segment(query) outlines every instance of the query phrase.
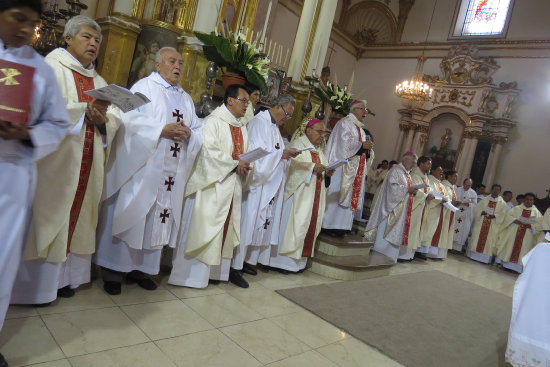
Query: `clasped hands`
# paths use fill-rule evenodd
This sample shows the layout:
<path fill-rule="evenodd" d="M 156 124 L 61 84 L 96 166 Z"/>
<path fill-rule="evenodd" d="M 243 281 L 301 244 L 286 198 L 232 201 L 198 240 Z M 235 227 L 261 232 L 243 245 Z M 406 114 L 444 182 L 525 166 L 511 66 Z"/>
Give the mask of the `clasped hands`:
<path fill-rule="evenodd" d="M 252 168 L 250 167 L 250 163 L 242 160 L 239 160 L 238 166 L 236 168 L 236 173 L 241 176 L 246 176 L 247 174 Z"/>
<path fill-rule="evenodd" d="M 189 138 L 191 135 L 191 129 L 182 122 L 177 122 L 171 123 L 165 125 L 161 133 L 161 137 L 179 142 Z"/>
<path fill-rule="evenodd" d="M 24 125 L 9 122 L 0 120 L 0 138 L 7 140 L 30 140 L 29 130 L 30 128 Z"/>
<path fill-rule="evenodd" d="M 96 126 L 101 126 L 105 124 L 106 120 L 106 115 L 107 109 L 110 105 L 110 102 L 107 101 L 94 99 L 93 101 L 89 103 L 85 111 L 85 121 L 92 124 Z"/>
<path fill-rule="evenodd" d="M 489 219 L 494 219 L 496 218 L 495 215 L 489 215 L 484 211 L 482 211 L 481 215 L 484 216 L 485 216 Z"/>
<path fill-rule="evenodd" d="M 373 148 L 373 142 L 370 140 L 365 140 L 367 141 L 363 141 L 362 144 L 363 149 L 365 149 L 369 150 Z"/>
<path fill-rule="evenodd" d="M 520 225 L 522 224 L 526 226 L 526 228 L 531 228 L 531 224 L 524 223 L 519 220 L 514 220 L 513 224 L 514 223 Z"/>

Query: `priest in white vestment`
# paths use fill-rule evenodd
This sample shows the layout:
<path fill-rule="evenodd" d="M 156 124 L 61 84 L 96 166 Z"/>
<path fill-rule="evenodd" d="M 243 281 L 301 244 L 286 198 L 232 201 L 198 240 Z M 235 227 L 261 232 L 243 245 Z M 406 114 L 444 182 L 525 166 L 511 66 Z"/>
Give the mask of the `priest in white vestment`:
<path fill-rule="evenodd" d="M 515 367 L 538 366 L 547 366 L 550 362 L 550 312 L 550 296 L 548 292 L 548 285 L 550 281 L 550 273 L 547 266 L 550 262 L 550 247 L 548 243 L 540 243 L 522 258 L 524 268 L 523 272 L 517 279 L 514 287 L 512 313 L 508 337 L 508 342 L 505 355 L 506 361 Z"/>
<path fill-rule="evenodd" d="M 444 207 L 444 203 L 450 200 L 449 193 L 441 182 L 443 178 L 443 170 L 440 165 L 432 169 L 432 174 L 428 176 L 429 180 L 430 190 L 436 197 L 428 204 L 429 210 L 425 216 L 421 233 L 421 246 L 416 250 L 427 257 L 441 259 L 446 257 L 448 249 L 447 244 L 448 227 L 444 228 L 449 222 L 449 210 Z"/>
<path fill-rule="evenodd" d="M 231 85 L 226 90 L 223 105 L 217 108 L 203 120 L 203 144 L 185 192 L 186 200 L 182 218 L 181 233 L 173 259 L 172 270 L 168 283 L 175 285 L 196 288 L 208 287 L 209 279 L 228 281 L 246 289 L 249 285 L 237 269 L 230 270 L 230 264 L 234 250 L 240 244 L 241 205 L 243 180 L 250 170 L 250 164 L 240 159 L 240 155 L 248 151 L 248 135 L 247 130 L 240 120 L 244 115 L 249 102 L 247 90 L 242 85 Z"/>
<path fill-rule="evenodd" d="M 236 247 L 231 264 L 231 269 L 242 270 L 245 274 L 256 275 L 256 271 L 252 266 L 258 263 L 269 266 L 270 246 L 279 244 L 279 228 L 284 190 L 289 163 L 289 159 L 300 153 L 293 149 L 286 149 L 279 128 L 292 116 L 296 103 L 295 98 L 288 94 L 283 94 L 274 101 L 273 107 L 268 110 L 260 112 L 249 121 L 247 125 L 250 149 L 262 148 L 270 153 L 255 161 L 252 170 L 249 174 L 243 191 L 241 225 L 241 238 L 240 245 Z"/>
<path fill-rule="evenodd" d="M 326 133 L 323 122 L 317 118 L 303 123 L 295 133 L 292 140 L 287 148 L 298 150 L 314 146 L 314 149 L 305 151 L 291 159 L 289 171 L 285 187 L 281 223 L 279 230 L 279 244 L 271 247 L 272 253 L 269 266 L 289 272 L 299 272 L 304 270 L 307 264 L 307 259 L 314 256 L 315 241 L 320 231 L 323 218 L 325 212 L 326 186 L 331 184 L 330 180 L 335 170 L 327 170 L 328 161 L 320 147 L 324 140 Z"/>
<path fill-rule="evenodd" d="M 158 275 L 163 245 L 175 245 L 180 228 L 184 191 L 194 162 L 202 143 L 202 125 L 196 115 L 192 98 L 179 86 L 183 65 L 182 56 L 173 48 L 165 47 L 158 51 L 156 57 L 156 71 L 134 84 L 130 91 L 143 93 L 151 102 L 137 109 L 121 115 L 122 123 L 115 139 L 106 170 L 104 200 L 101 209 L 97 236 L 98 246 L 94 261 L 101 266 L 105 290 L 112 295 L 120 294 L 122 281 L 125 275 L 127 280 L 134 281 L 144 289 L 153 290 L 158 286 L 146 275 Z"/>
<path fill-rule="evenodd" d="M 381 187 L 379 195 L 369 218 L 364 235 L 367 241 L 374 242 L 373 250 L 389 257 L 396 263 L 398 259 L 409 260 L 413 258 L 415 249 L 408 246 L 414 197 L 418 190 L 414 188 L 410 172 L 417 162 L 417 156 L 412 152 L 406 152 L 402 158 L 401 163 L 393 166 L 388 172 Z"/>
<path fill-rule="evenodd" d="M 457 171 L 450 170 L 445 172 L 445 177 L 446 179 L 442 181 L 442 185 L 445 187 L 449 201 L 456 208 L 458 204 L 458 199 L 456 193 L 456 184 L 458 177 Z M 455 232 L 455 217 L 456 213 L 449 209 L 445 208 L 446 211 L 448 211 L 448 223 L 444 225 L 443 230 L 447 230 L 446 239 L 446 250 L 452 250 L 453 246 L 453 240 Z"/>
<path fill-rule="evenodd" d="M 106 159 L 111 143 L 120 123 L 118 108 L 109 107 L 109 102 L 96 100 L 86 95 L 84 91 L 107 86 L 106 82 L 96 71 L 93 63 L 98 55 L 101 39 L 101 28 L 94 20 L 86 16 L 77 16 L 70 19 L 65 26 L 64 35 L 67 48 L 57 48 L 44 58 L 53 69 L 64 98 L 72 125 L 56 152 L 39 161 L 36 193 L 33 204 L 33 214 L 23 259 L 12 294 L 12 303 L 23 304 L 46 304 L 60 297 L 71 297 L 77 287 L 90 281 L 91 259 L 96 247 L 95 238 L 99 204 L 102 192 Z M 54 197 L 55 205 L 51 205 Z"/>
<path fill-rule="evenodd" d="M 354 101 L 348 116 L 338 121 L 331 133 L 324 152 L 329 162 L 332 163 L 340 159 L 347 159 L 348 163 L 337 168 L 327 192 L 326 212 L 323 218 L 323 228 L 328 233 L 334 235 L 343 235 L 345 231 L 351 231 L 355 212 L 363 205 L 365 186 L 365 177 L 371 166 L 374 159 L 373 143 L 371 137 L 364 131 L 364 120 L 367 114 L 366 101 Z"/>
<path fill-rule="evenodd" d="M 500 233 L 500 229 L 506 215 L 506 204 L 500 195 L 501 187 L 499 184 L 494 184 L 491 189 L 491 194 L 485 197 L 477 203 L 474 213 L 474 222 L 471 234 L 468 240 L 468 248 L 466 255 L 471 259 L 488 264 L 492 262 L 498 237 Z"/>
<path fill-rule="evenodd" d="M 54 151 L 64 136 L 70 124 L 64 101 L 51 68 L 46 64 L 41 56 L 28 46 L 34 34 L 34 25 L 40 23 L 41 3 L 36 0 L 21 0 L 0 3 L 0 62 L 3 66 L 7 62 L 20 64 L 33 69 L 32 88 L 30 95 L 30 108 L 25 125 L 11 122 L 7 117 L 0 118 L 0 186 L 3 190 L 0 194 L 0 234 L 2 241 L 0 249 L 0 331 L 10 302 L 10 296 L 23 250 L 23 246 L 28 226 L 36 179 L 36 162 Z M 0 353 L 0 365 L 8 365 Z M 2 104 L 11 103 L 3 99 Z"/>
<path fill-rule="evenodd" d="M 421 235 L 420 237 L 423 222 L 429 210 L 429 202 L 434 199 L 433 194 L 430 194 L 430 190 L 428 174 L 430 172 L 432 161 L 430 157 L 423 156 L 418 159 L 417 164 L 418 165 L 411 170 L 411 177 L 413 185 L 426 185 L 426 187 L 419 189 L 414 196 L 411 214 L 411 220 L 408 243 L 408 249 L 416 251 L 421 245 Z M 423 254 L 419 257 L 423 258 Z"/>
<path fill-rule="evenodd" d="M 453 237 L 453 251 L 463 252 L 464 247 L 467 239 L 470 233 L 471 226 L 474 218 L 474 213 L 477 202 L 477 195 L 471 187 L 473 182 L 471 178 L 466 178 L 463 182 L 463 186 L 456 188 L 456 193 L 459 209 L 456 213 L 455 218 L 455 229 Z"/>
<path fill-rule="evenodd" d="M 534 228 L 539 231 L 540 231 L 539 238 L 537 242 L 550 242 L 546 238 L 546 232 L 550 232 L 550 208 L 548 209 L 547 209 L 542 219 L 536 224 Z"/>
<path fill-rule="evenodd" d="M 504 191 L 502 195 L 503 200 L 506 202 L 507 207 L 507 211 L 510 211 L 515 206 L 513 202 L 513 194 L 511 191 L 507 190 L 508 191 Z"/>
<path fill-rule="evenodd" d="M 543 216 L 540 212 L 534 205 L 535 195 L 531 193 L 526 193 L 523 204 L 516 206 L 506 213 L 506 217 L 502 225 L 501 233 L 497 241 L 497 245 L 496 254 L 497 258 L 496 262 L 500 264 L 505 268 L 521 273 L 523 269 L 523 265 L 521 260 L 536 244 L 539 234 L 537 227 Z"/>

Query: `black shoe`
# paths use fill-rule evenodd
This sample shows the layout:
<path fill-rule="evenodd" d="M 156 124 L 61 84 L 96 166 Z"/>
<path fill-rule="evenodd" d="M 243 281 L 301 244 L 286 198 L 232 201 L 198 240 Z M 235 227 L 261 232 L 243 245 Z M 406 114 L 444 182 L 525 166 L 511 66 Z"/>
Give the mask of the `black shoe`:
<path fill-rule="evenodd" d="M 332 237 L 339 238 L 343 237 L 344 235 L 344 231 L 336 229 L 327 229 L 323 228 L 322 227 L 321 232 Z"/>
<path fill-rule="evenodd" d="M 244 288 L 248 288 L 249 286 L 248 282 L 244 279 L 240 273 L 240 271 L 234 269 L 230 269 L 229 280 L 232 283 L 239 287 Z"/>
<path fill-rule="evenodd" d="M 0 367 L 8 367 L 8 364 L 5 359 L 3 355 L 0 352 Z"/>
<path fill-rule="evenodd" d="M 57 295 L 58 297 L 67 298 L 69 298 L 75 295 L 75 292 L 69 285 L 57 290 Z"/>
<path fill-rule="evenodd" d="M 244 262 L 242 272 L 253 276 L 257 275 L 257 271 L 250 265 Z"/>
<path fill-rule="evenodd" d="M 210 278 L 208 283 L 210 284 L 217 285 L 220 283 L 220 280 L 211 279 Z"/>
<path fill-rule="evenodd" d="M 104 287 L 103 287 L 106 292 L 111 295 L 117 295 L 121 294 L 121 284 L 120 282 L 108 281 L 104 281 Z"/>
<path fill-rule="evenodd" d="M 149 290 L 154 290 L 157 288 L 157 284 L 151 279 L 147 277 L 136 277 L 134 272 L 131 272 L 127 274 L 126 278 L 128 281 L 137 283 L 138 285 L 144 289 Z"/>
<path fill-rule="evenodd" d="M 45 302 L 47 303 L 33 304 L 32 305 L 32 306 L 38 308 L 42 308 L 50 306 L 52 302 Z M 0 363 L 0 367 L 2 366 Z"/>
<path fill-rule="evenodd" d="M 291 273 L 290 271 L 284 269 L 273 267 L 270 266 L 269 269 L 270 270 L 278 272 L 282 274 L 287 275 Z"/>
<path fill-rule="evenodd" d="M 414 256 L 414 258 L 425 260 L 427 260 L 427 257 L 421 253 L 417 252 L 416 252 Z"/>

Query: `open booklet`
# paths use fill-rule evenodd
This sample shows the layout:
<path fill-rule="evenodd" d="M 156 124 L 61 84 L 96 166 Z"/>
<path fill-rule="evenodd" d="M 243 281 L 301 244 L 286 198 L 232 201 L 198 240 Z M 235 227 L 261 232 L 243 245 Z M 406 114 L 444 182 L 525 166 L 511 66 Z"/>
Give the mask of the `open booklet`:
<path fill-rule="evenodd" d="M 349 162 L 348 161 L 347 159 L 340 159 L 336 161 L 332 163 L 331 163 L 325 167 L 326 170 L 330 170 L 335 169 Z"/>
<path fill-rule="evenodd" d="M 442 194 L 440 194 L 440 193 L 433 190 L 432 189 L 429 193 L 429 195 L 435 196 L 433 197 L 437 199 L 441 199 L 445 196 Z"/>
<path fill-rule="evenodd" d="M 448 201 L 443 204 L 446 208 L 447 208 L 453 212 L 455 212 L 459 210 L 458 208 L 454 206 L 451 202 Z"/>
<path fill-rule="evenodd" d="M 133 93 L 129 90 L 120 86 L 111 83 L 110 85 L 97 89 L 86 91 L 85 93 L 94 98 L 100 100 L 105 100 L 117 106 L 124 112 L 128 112 L 150 102 L 150 101 L 146 96 L 139 92 Z"/>
<path fill-rule="evenodd" d="M 550 232 L 546 232 L 545 239 L 550 242 Z"/>
<path fill-rule="evenodd" d="M 300 153 L 304 151 L 316 149 L 315 148 L 313 145 L 305 148 L 297 149 L 297 154 L 298 152 Z"/>
<path fill-rule="evenodd" d="M 270 153 L 266 150 L 260 147 L 258 147 L 251 151 L 239 155 L 239 159 L 240 159 L 246 162 L 251 163 L 259 159 L 260 159 L 269 154 Z"/>
<path fill-rule="evenodd" d="M 422 184 L 412 185 L 411 188 L 418 189 L 418 190 L 423 189 L 429 187 L 429 185 L 425 183 L 420 183 Z"/>
<path fill-rule="evenodd" d="M 519 217 L 518 220 L 524 224 L 529 224 L 533 225 L 536 224 L 536 217 Z"/>

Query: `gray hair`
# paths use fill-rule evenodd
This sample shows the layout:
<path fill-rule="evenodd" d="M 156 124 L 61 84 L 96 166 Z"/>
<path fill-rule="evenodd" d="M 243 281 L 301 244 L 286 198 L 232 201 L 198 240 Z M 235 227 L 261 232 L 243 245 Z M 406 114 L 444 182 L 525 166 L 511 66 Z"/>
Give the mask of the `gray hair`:
<path fill-rule="evenodd" d="M 175 48 L 166 46 L 168 47 L 163 47 L 159 49 L 155 55 L 155 62 L 161 62 L 162 58 L 162 54 L 167 51 L 170 50 L 174 50 L 172 51 L 178 52 Z"/>
<path fill-rule="evenodd" d="M 65 26 L 63 34 L 63 39 L 65 39 L 65 36 L 68 35 L 73 39 L 75 38 L 78 33 L 84 26 L 88 26 L 92 28 L 98 32 L 99 36 L 100 42 L 102 41 L 102 37 L 101 28 L 96 21 L 91 18 L 87 16 L 82 15 L 78 15 L 68 20 Z"/>
<path fill-rule="evenodd" d="M 296 105 L 296 101 L 294 97 L 292 95 L 288 94 L 282 94 L 273 102 L 273 106 L 275 106 L 279 105 L 284 106 L 290 103 L 292 104 L 295 109 Z"/>

